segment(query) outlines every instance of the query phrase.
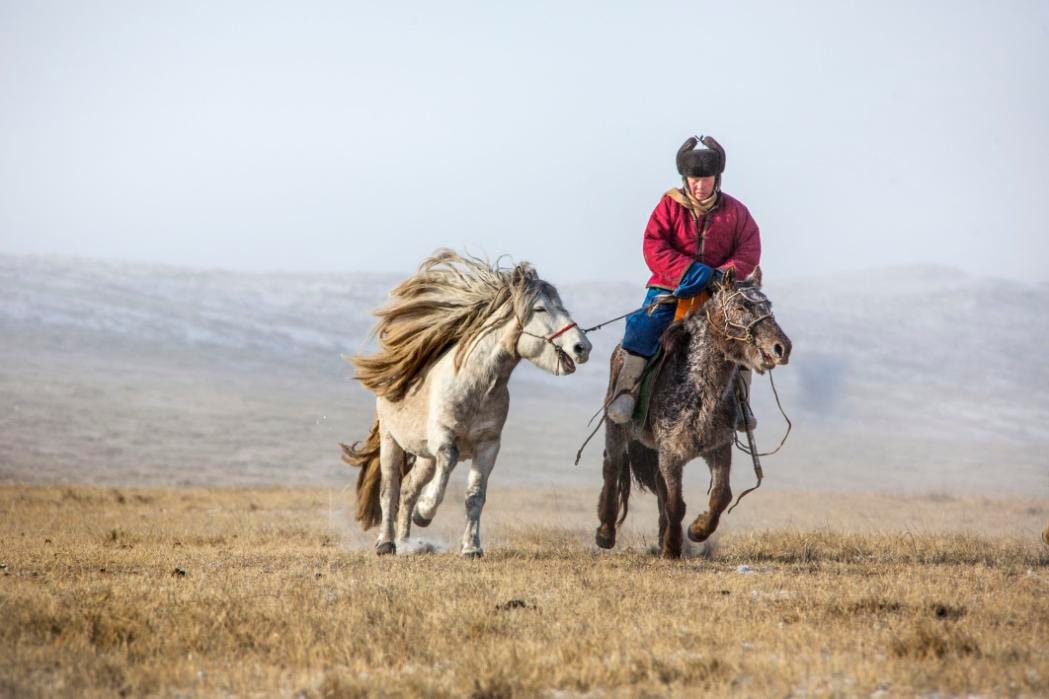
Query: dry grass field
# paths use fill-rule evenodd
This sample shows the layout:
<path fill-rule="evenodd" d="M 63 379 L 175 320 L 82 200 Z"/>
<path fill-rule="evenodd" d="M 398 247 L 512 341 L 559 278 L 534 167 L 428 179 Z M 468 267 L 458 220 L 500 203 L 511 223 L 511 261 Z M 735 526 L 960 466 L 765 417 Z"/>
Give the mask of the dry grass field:
<path fill-rule="evenodd" d="M 0 696 L 201 695 L 377 696 L 680 696 L 740 694 L 754 696 L 1049 695 L 1049 550 L 1038 541 L 1049 512 L 1047 500 L 989 500 L 984 498 L 796 495 L 761 491 L 724 522 L 721 538 L 681 562 L 665 562 L 646 553 L 655 526 L 650 497 L 640 498 L 615 553 L 597 553 L 591 545 L 595 493 L 587 491 L 501 491 L 495 485 L 485 518 L 486 558 L 467 562 L 452 552 L 377 558 L 367 536 L 353 530 L 347 518 L 349 494 L 320 490 L 169 489 L 155 490 L 41 486 L 0 487 Z M 460 528 L 461 506 L 452 493 L 427 536 L 454 544 Z"/>

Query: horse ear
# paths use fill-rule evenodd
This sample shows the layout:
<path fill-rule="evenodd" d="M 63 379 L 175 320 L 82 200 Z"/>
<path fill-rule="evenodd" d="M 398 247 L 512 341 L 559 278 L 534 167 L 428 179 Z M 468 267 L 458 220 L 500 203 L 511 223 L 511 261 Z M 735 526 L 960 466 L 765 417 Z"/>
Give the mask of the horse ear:
<path fill-rule="evenodd" d="M 515 267 L 512 274 L 512 280 L 518 284 L 525 284 L 538 278 L 537 273 L 530 263 L 525 261 L 518 264 Z"/>
<path fill-rule="evenodd" d="M 760 266 L 756 266 L 751 273 L 746 279 L 745 281 L 753 283 L 757 288 L 761 288 L 762 284 L 762 272 Z"/>
<path fill-rule="evenodd" d="M 736 273 L 734 267 L 728 267 L 725 271 L 723 275 L 722 284 L 723 286 L 732 287 L 736 284 Z"/>

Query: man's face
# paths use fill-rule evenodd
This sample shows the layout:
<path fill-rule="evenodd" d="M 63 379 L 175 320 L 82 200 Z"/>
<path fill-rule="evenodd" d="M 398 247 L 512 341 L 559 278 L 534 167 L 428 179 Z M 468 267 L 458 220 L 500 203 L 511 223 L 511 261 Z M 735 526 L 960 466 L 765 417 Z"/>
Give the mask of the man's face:
<path fill-rule="evenodd" d="M 687 185 L 693 198 L 700 200 L 707 199 L 714 191 L 716 178 L 713 176 L 696 178 L 690 177 L 687 178 Z"/>

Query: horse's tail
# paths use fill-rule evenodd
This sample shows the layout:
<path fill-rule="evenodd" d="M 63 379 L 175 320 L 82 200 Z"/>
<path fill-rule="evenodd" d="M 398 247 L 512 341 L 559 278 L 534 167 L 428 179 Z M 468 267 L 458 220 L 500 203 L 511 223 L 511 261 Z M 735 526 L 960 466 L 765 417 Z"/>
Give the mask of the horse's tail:
<path fill-rule="evenodd" d="M 367 530 L 381 522 L 382 514 L 380 499 L 381 477 L 380 452 L 381 448 L 380 421 L 376 415 L 367 438 L 364 442 L 356 442 L 352 445 L 340 444 L 343 452 L 342 460 L 346 463 L 361 469 L 356 483 L 356 520 L 360 522 L 363 530 Z M 402 477 L 410 471 L 415 461 L 415 456 L 402 451 L 400 469 Z"/>
<path fill-rule="evenodd" d="M 368 436 L 364 442 L 356 442 L 351 445 L 340 443 L 342 450 L 342 458 L 344 462 L 360 469 L 356 486 L 356 520 L 360 522 L 363 530 L 367 530 L 379 523 L 381 519 L 380 491 L 381 481 L 380 452 L 381 443 L 380 436 L 380 422 L 376 415 Z"/>
<path fill-rule="evenodd" d="M 645 446 L 638 441 L 630 440 L 627 448 L 630 470 L 635 480 L 642 489 L 652 492 L 658 492 L 658 481 L 660 477 L 658 452 Z"/>
<path fill-rule="evenodd" d="M 656 493 L 658 488 L 657 482 L 660 477 L 658 467 L 658 452 L 648 448 L 636 440 L 628 439 L 625 452 L 620 458 L 618 472 L 616 477 L 618 497 L 616 527 L 622 525 L 628 513 L 632 485 L 635 481 L 641 489 Z M 606 464 L 608 460 L 608 453 L 606 449 Z"/>

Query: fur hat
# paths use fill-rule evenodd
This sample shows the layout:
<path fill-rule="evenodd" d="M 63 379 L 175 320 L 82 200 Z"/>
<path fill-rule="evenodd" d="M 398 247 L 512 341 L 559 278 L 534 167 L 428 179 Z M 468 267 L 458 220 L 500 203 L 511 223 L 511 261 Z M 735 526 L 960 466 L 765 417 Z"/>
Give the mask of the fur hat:
<path fill-rule="evenodd" d="M 712 137 L 706 136 L 688 138 L 678 151 L 676 161 L 678 172 L 683 177 L 698 177 L 719 176 L 724 172 L 726 158 L 724 148 Z M 701 143 L 705 148 L 696 148 Z"/>

